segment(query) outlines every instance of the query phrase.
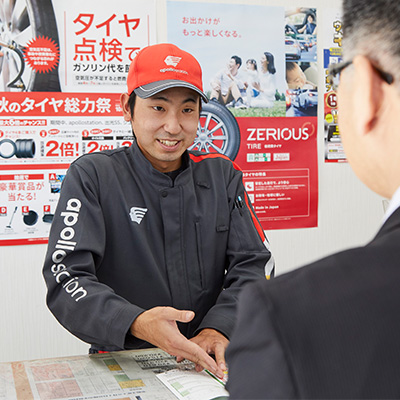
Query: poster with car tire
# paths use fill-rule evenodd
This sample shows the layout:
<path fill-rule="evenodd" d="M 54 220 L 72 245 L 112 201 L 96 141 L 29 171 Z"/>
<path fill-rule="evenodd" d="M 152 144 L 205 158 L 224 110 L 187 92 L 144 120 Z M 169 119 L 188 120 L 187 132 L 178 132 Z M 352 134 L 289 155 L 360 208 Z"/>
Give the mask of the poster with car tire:
<path fill-rule="evenodd" d="M 293 8 L 238 4 L 224 4 L 197 2 L 186 3 L 168 0 L 167 5 L 168 40 L 195 55 L 203 68 L 203 87 L 210 100 L 202 109 L 198 134 L 191 149 L 224 154 L 236 162 L 242 170 L 246 189 L 264 230 L 312 227 L 317 225 L 318 182 L 317 159 L 317 106 L 318 102 L 317 79 L 317 9 L 301 7 Z"/>
<path fill-rule="evenodd" d="M 324 154 L 325 162 L 330 163 L 347 162 L 347 161 L 341 141 L 338 123 L 337 95 L 328 78 L 328 69 L 330 64 L 339 63 L 342 59 L 342 29 L 341 10 L 329 8 L 324 10 L 324 56 L 323 62 L 325 75 L 324 96 Z"/>
<path fill-rule="evenodd" d="M 140 49 L 156 42 L 156 2 L 152 0 L 119 0 L 115 2 L 100 4 L 94 0 L 19 0 L 0 3 L 0 245 L 10 245 L 46 243 L 61 184 L 70 163 L 82 154 L 130 145 L 132 138 L 130 125 L 123 120 L 119 102 L 120 93 L 126 91 L 126 77 L 130 63 Z"/>

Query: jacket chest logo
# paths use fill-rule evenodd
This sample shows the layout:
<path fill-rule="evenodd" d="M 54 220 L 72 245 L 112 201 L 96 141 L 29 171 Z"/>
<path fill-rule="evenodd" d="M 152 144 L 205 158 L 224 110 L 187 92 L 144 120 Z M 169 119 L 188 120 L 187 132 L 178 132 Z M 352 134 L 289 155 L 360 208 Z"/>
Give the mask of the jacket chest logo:
<path fill-rule="evenodd" d="M 148 210 L 147 208 L 136 207 L 132 207 L 129 214 L 132 221 L 138 224 L 140 224 L 142 221 Z"/>

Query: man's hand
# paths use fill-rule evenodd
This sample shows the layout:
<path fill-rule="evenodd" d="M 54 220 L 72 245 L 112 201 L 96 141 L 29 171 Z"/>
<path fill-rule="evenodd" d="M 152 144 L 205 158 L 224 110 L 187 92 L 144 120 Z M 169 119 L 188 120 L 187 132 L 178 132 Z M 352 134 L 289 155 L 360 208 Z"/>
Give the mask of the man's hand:
<path fill-rule="evenodd" d="M 219 332 L 213 329 L 206 328 L 202 330 L 199 334 L 191 339 L 189 340 L 200 346 L 206 352 L 209 354 L 214 354 L 218 366 L 222 371 L 226 370 L 225 355 L 225 351 L 230 341 L 223 335 Z M 196 362 L 196 370 L 201 371 L 204 367 Z M 177 357 L 178 362 L 183 360 L 183 358 Z"/>
<path fill-rule="evenodd" d="M 194 315 L 194 311 L 180 310 L 170 307 L 155 307 L 144 312 L 138 316 L 131 326 L 130 330 L 133 335 L 138 338 L 144 340 L 177 357 L 178 360 L 187 359 L 195 363 L 197 370 L 206 368 L 219 377 L 223 378 L 223 371 L 217 364 L 214 359 L 209 356 L 205 350 L 205 339 L 203 339 L 203 346 L 199 346 L 193 337 L 191 342 L 181 334 L 177 326 L 176 321 L 187 323 L 193 319 Z"/>

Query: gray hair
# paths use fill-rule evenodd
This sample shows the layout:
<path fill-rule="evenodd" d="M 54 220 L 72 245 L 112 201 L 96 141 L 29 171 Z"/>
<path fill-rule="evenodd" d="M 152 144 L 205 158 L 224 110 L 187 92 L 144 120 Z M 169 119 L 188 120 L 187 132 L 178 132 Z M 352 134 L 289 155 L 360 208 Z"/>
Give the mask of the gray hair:
<path fill-rule="evenodd" d="M 349 60 L 358 54 L 368 57 L 373 63 L 394 76 L 396 83 L 399 82 L 400 74 L 400 30 L 399 26 L 400 16 L 400 0 L 343 0 L 343 48 L 344 60 Z"/>

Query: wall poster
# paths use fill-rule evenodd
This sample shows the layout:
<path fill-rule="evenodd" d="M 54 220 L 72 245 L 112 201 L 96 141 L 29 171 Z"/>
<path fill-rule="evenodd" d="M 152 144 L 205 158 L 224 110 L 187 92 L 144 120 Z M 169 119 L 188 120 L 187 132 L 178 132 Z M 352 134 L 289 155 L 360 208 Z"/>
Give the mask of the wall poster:
<path fill-rule="evenodd" d="M 70 163 L 80 155 L 95 151 L 130 145 L 132 139 L 130 125 L 124 122 L 119 104 L 119 95 L 126 90 L 126 78 L 130 62 L 141 48 L 154 43 L 156 39 L 155 0 L 119 0 L 117 8 L 113 2 L 100 4 L 95 0 L 53 0 L 22 0 L 6 2 L 2 5 L 0 49 L 0 245 L 10 245 L 46 243 L 61 184 Z"/>
<path fill-rule="evenodd" d="M 216 151 L 226 155 L 236 162 L 243 170 L 245 186 L 262 225 L 265 230 L 313 227 L 317 226 L 318 188 L 317 153 L 317 106 L 318 102 L 317 79 L 317 13 L 315 8 L 304 8 L 286 9 L 282 7 L 194 2 L 186 3 L 167 0 L 168 41 L 174 43 L 195 55 L 202 66 L 204 89 L 211 101 L 203 106 L 198 136 L 192 148 L 204 151 Z"/>
<path fill-rule="evenodd" d="M 17 2 L 7 2 L 0 17 L 3 28 L 0 42 L 0 245 L 10 245 L 46 243 L 62 181 L 71 162 L 79 156 L 90 152 L 130 145 L 132 139 L 130 125 L 123 120 L 118 97 L 126 88 L 125 82 L 130 62 L 141 48 L 156 43 L 156 0 L 123 0 L 98 7 L 98 1 L 21 0 Z M 192 147 L 206 152 L 219 151 L 234 160 L 243 170 L 245 185 L 264 229 L 291 229 L 317 226 L 318 188 L 317 153 L 317 15 L 316 8 L 291 8 L 248 5 L 167 1 L 168 40 L 189 51 L 197 57 L 203 67 L 205 92 L 213 100 L 204 106 L 197 137 Z"/>
<path fill-rule="evenodd" d="M 324 128 L 325 162 L 334 163 L 347 161 L 341 141 L 338 123 L 338 113 L 336 92 L 332 88 L 328 80 L 326 79 L 324 90 Z M 325 29 L 324 40 L 324 61 L 323 59 L 325 77 L 327 79 L 329 65 L 342 61 L 342 27 L 341 12 L 336 9 L 324 9 L 324 25 Z"/>

